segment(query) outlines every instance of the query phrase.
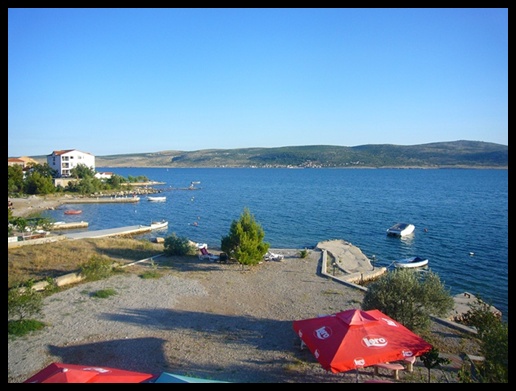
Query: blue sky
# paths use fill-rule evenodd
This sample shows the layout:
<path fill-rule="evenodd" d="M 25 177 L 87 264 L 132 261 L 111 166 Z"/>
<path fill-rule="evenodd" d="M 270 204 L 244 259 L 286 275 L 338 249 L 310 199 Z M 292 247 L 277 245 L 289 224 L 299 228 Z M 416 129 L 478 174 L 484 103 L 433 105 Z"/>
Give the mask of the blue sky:
<path fill-rule="evenodd" d="M 508 8 L 450 9 L 346 9 L 98 9 L 15 9 L 8 9 L 8 156 L 28 156 L 47 155 L 59 149 L 76 149 L 99 156 L 117 154 L 179 150 L 222 149 L 311 145 L 355 146 L 369 144 L 411 145 L 445 141 L 474 140 L 508 145 Z"/>

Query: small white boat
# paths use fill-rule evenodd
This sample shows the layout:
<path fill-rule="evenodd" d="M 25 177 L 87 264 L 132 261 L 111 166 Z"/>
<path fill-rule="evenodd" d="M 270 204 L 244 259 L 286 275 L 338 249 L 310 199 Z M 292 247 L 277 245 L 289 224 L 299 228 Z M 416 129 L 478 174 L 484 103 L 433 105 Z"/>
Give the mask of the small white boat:
<path fill-rule="evenodd" d="M 426 266 L 428 263 L 428 259 L 419 257 L 415 256 L 417 257 L 414 257 L 403 259 L 398 260 L 394 262 L 394 266 L 397 268 L 414 268 Z"/>
<path fill-rule="evenodd" d="M 168 227 L 168 221 L 163 220 L 161 221 L 155 222 L 151 222 L 151 230 L 155 230 L 162 229 Z"/>
<path fill-rule="evenodd" d="M 165 202 L 166 200 L 166 196 L 148 196 L 148 201 L 155 202 Z"/>
<path fill-rule="evenodd" d="M 415 226 L 413 224 L 407 223 L 398 223 L 387 229 L 387 235 L 392 236 L 397 236 L 399 237 L 409 235 L 415 230 Z"/>

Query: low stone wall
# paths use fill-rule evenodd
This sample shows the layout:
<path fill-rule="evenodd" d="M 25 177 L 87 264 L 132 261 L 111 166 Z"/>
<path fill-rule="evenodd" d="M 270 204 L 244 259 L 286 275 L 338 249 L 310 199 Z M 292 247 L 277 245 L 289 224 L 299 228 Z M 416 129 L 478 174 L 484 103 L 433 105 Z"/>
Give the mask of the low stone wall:
<path fill-rule="evenodd" d="M 28 240 L 16 241 L 8 241 L 8 249 L 10 248 L 14 248 L 29 245 L 35 245 L 39 244 L 50 243 L 59 241 L 64 240 L 67 238 L 65 237 L 60 235 L 58 236 L 48 236 L 41 238 Z"/>
<path fill-rule="evenodd" d="M 59 287 L 70 284 L 80 282 L 86 278 L 77 273 L 69 273 L 64 275 L 63 275 L 53 279 L 54 283 Z M 39 281 L 32 286 L 32 289 L 39 291 L 46 289 L 50 282 L 47 281 Z"/>
<path fill-rule="evenodd" d="M 387 272 L 386 267 L 374 268 L 371 270 L 351 273 L 347 273 L 341 269 L 336 262 L 335 267 L 345 274 L 336 276 L 327 272 L 328 260 L 328 250 L 322 249 L 321 270 L 321 274 L 350 286 L 366 291 L 367 291 L 367 288 L 359 284 L 359 283 L 376 279 L 377 278 Z"/>

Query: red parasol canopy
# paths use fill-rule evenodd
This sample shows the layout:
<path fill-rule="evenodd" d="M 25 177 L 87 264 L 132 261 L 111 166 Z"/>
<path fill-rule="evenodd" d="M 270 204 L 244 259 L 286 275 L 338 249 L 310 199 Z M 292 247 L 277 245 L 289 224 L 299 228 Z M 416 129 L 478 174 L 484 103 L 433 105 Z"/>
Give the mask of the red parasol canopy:
<path fill-rule="evenodd" d="M 53 363 L 48 366 L 28 379 L 23 383 L 140 383 L 152 378 L 155 375 L 106 367 L 89 366 L 57 363 Z"/>
<path fill-rule="evenodd" d="M 343 372 L 380 363 L 402 360 L 408 357 L 419 356 L 430 350 L 433 346 L 399 323 L 378 310 L 365 311 L 354 309 L 350 309 L 336 314 L 303 320 L 293 321 L 293 328 L 325 370 L 329 370 L 334 373 Z"/>

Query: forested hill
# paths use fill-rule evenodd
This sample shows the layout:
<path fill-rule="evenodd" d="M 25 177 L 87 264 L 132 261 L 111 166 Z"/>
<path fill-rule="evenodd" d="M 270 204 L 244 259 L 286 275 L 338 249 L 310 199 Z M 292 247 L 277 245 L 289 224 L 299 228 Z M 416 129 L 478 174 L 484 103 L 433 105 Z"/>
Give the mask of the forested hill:
<path fill-rule="evenodd" d="M 189 151 L 169 150 L 151 153 L 141 153 L 103 156 L 96 156 L 96 167 L 175 167 L 179 168 L 212 167 L 269 167 L 320 168 L 386 168 L 390 167 L 417 168 L 508 168 L 508 146 L 492 143 L 460 140 L 460 141 L 430 143 L 410 146 L 385 144 L 374 144 L 351 147 L 326 145 L 293 146 L 270 148 L 212 149 Z"/>

